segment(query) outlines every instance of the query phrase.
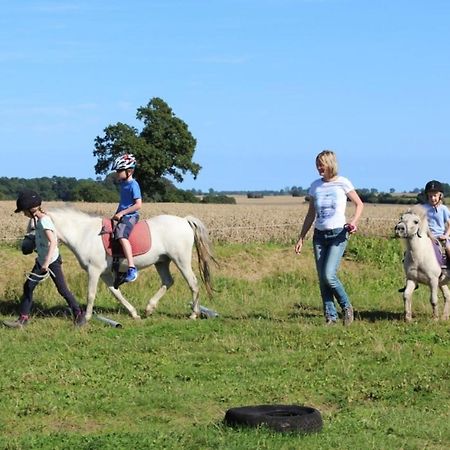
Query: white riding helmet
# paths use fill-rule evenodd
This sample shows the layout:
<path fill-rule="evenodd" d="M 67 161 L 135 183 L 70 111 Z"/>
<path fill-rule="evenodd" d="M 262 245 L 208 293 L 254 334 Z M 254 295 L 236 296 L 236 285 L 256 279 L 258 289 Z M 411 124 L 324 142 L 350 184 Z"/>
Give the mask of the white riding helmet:
<path fill-rule="evenodd" d="M 130 169 L 134 169 L 136 166 L 136 161 L 135 157 L 131 154 L 125 154 L 116 158 L 112 166 L 112 170 L 114 171 Z"/>

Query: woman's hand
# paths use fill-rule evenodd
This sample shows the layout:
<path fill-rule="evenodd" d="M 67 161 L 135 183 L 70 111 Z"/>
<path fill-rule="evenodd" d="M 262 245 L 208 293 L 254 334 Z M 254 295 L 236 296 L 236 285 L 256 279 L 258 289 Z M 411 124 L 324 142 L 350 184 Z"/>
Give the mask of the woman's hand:
<path fill-rule="evenodd" d="M 345 229 L 349 232 L 347 233 L 352 234 L 356 233 L 357 229 L 357 226 L 354 224 L 350 222 L 350 223 L 345 224 Z"/>
<path fill-rule="evenodd" d="M 303 242 L 303 238 L 299 238 L 299 239 L 296 244 L 295 247 L 295 252 L 296 254 L 300 254 L 301 250 L 302 250 Z"/>

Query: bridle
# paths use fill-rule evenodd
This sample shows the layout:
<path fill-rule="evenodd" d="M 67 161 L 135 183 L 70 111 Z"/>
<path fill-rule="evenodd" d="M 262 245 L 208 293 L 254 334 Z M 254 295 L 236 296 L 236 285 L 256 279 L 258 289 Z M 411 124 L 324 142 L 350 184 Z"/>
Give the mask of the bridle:
<path fill-rule="evenodd" d="M 405 232 L 406 236 L 407 239 L 411 239 L 415 236 L 417 235 L 420 238 L 422 238 L 422 235 L 420 231 L 420 227 L 418 227 L 416 232 L 414 234 L 410 234 L 407 222 L 402 218 L 403 219 L 398 222 L 397 227 L 399 224 L 403 224 L 405 228 Z M 419 221 L 417 221 L 417 224 L 419 224 Z"/>

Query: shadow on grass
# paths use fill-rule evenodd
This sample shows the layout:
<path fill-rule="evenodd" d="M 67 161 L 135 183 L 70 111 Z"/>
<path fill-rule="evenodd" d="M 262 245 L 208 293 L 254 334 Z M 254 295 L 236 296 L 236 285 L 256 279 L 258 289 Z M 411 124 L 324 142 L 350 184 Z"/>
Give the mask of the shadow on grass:
<path fill-rule="evenodd" d="M 355 310 L 355 321 L 364 321 L 373 323 L 379 321 L 403 321 L 403 312 L 395 312 L 376 310 Z M 33 304 L 31 314 L 36 317 L 71 317 L 71 312 L 69 308 L 66 304 L 62 303 L 58 305 L 47 307 L 37 300 Z M 310 319 L 315 319 L 323 317 L 323 310 L 309 304 L 293 303 L 293 310 L 288 315 L 289 319 L 297 319 L 301 318 Z M 219 317 L 235 320 L 255 319 L 272 321 L 277 322 L 283 322 L 285 319 L 278 319 L 272 315 L 265 312 L 256 312 L 254 312 L 243 316 L 235 317 L 228 315 L 224 316 L 219 313 Z M 20 301 L 12 300 L 0 299 L 0 314 L 5 316 L 10 315 L 15 316 L 19 313 Z M 97 314 L 103 315 L 114 314 L 122 314 L 128 317 L 128 312 L 119 307 L 96 307 L 94 311 Z M 155 316 L 165 317 L 176 320 L 185 320 L 189 318 L 190 310 L 177 313 L 169 312 L 155 312 Z M 142 318 L 146 318 L 143 313 Z M 82 305 L 83 309 L 86 306 Z"/>
<path fill-rule="evenodd" d="M 371 322 L 384 321 L 403 321 L 404 315 L 402 312 L 395 312 L 376 310 L 367 311 L 355 310 L 354 314 L 356 320 L 363 321 Z"/>
<path fill-rule="evenodd" d="M 35 317 L 71 317 L 71 311 L 67 304 L 62 303 L 59 305 L 48 307 L 38 301 L 34 301 L 31 310 L 31 315 Z M 19 314 L 20 305 L 20 301 L 12 300 L 0 299 L 0 315 L 11 315 L 15 316 Z M 95 313 L 103 315 L 106 314 L 115 314 L 125 312 L 119 307 L 116 308 L 112 307 L 110 308 L 100 307 L 95 309 Z M 85 304 L 80 306 L 85 310 Z"/>
<path fill-rule="evenodd" d="M 355 310 L 354 315 L 356 321 L 363 321 L 373 323 L 379 321 L 403 321 L 403 313 L 377 310 L 367 311 Z M 294 303 L 292 311 L 288 313 L 288 318 L 293 320 L 298 319 L 319 319 L 323 318 L 323 313 L 322 309 L 308 304 Z M 271 314 L 266 312 L 255 311 L 238 316 L 228 314 L 224 315 L 219 313 L 219 318 L 221 317 L 228 320 L 234 320 L 238 321 L 247 320 L 265 320 L 273 322 L 284 322 L 286 318 L 278 318 Z M 155 312 L 158 316 L 181 320 L 185 319 L 189 316 L 190 312 L 182 313 Z"/>
<path fill-rule="evenodd" d="M 403 321 L 404 314 L 401 312 L 396 312 L 377 310 L 355 310 L 354 313 L 355 320 L 360 321 L 372 322 L 373 323 L 379 321 Z M 307 304 L 295 303 L 294 306 L 295 310 L 289 314 L 289 318 L 296 318 L 300 317 L 307 318 L 315 318 L 324 316 L 322 310 Z"/>
<path fill-rule="evenodd" d="M 299 302 L 293 304 L 294 311 L 288 314 L 289 318 L 315 318 L 323 316 L 323 311 L 317 307 L 308 304 L 304 304 Z"/>
<path fill-rule="evenodd" d="M 151 320 L 153 316 L 154 318 L 159 317 L 177 320 L 184 320 L 189 319 L 191 312 L 190 310 L 188 311 L 177 313 L 161 311 L 156 310 L 153 314 L 153 315 L 147 317 L 144 312 L 141 318 Z"/>

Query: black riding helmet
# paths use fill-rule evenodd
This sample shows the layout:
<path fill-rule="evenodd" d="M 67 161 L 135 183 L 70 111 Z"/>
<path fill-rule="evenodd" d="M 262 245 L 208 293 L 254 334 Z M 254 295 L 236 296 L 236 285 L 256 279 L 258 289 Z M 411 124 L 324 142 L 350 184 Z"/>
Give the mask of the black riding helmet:
<path fill-rule="evenodd" d="M 32 190 L 27 189 L 20 192 L 16 203 L 17 209 L 16 207 L 15 213 L 28 210 L 32 208 L 37 207 L 41 205 L 42 200 L 38 193 Z"/>
<path fill-rule="evenodd" d="M 442 184 L 438 181 L 436 180 L 432 180 L 428 182 L 425 187 L 425 193 L 427 193 L 431 191 L 434 191 L 443 192 L 443 188 Z"/>

